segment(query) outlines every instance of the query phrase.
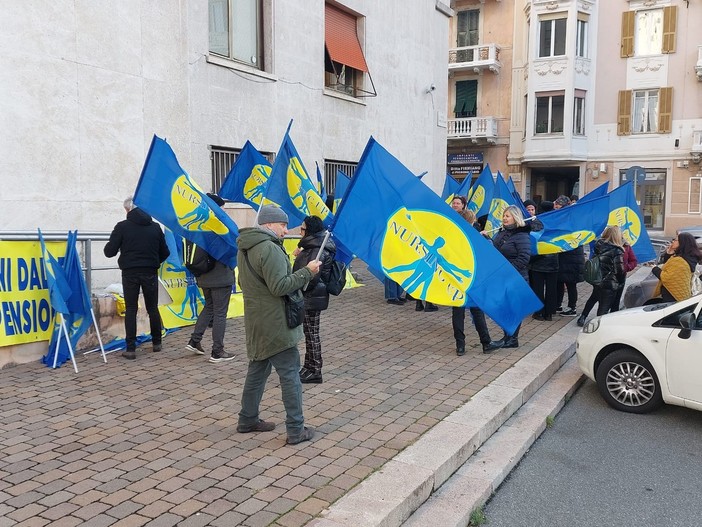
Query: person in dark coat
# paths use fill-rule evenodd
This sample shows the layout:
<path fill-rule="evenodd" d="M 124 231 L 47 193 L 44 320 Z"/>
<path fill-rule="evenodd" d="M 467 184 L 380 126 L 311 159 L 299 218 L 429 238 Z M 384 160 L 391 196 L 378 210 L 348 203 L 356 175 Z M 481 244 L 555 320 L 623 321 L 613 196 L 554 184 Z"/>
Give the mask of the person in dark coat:
<path fill-rule="evenodd" d="M 556 310 L 559 311 L 561 316 L 565 316 L 572 317 L 577 316 L 576 306 L 578 298 L 577 284 L 583 281 L 584 263 L 584 248 L 580 246 L 571 250 L 558 253 L 559 266 L 557 282 L 557 289 Z M 554 204 L 556 210 L 570 205 L 575 201 L 563 195 L 558 197 Z M 568 294 L 568 304 L 567 309 L 563 309 L 562 305 L 566 290 Z"/>
<path fill-rule="evenodd" d="M 161 264 L 170 254 L 161 227 L 153 221 L 150 215 L 135 206 L 132 197 L 128 197 L 123 204 L 128 218 L 115 226 L 104 249 L 105 257 L 114 257 L 119 251 L 118 265 L 122 272 L 122 281 L 125 306 L 125 329 L 126 351 L 121 355 L 125 358 L 133 361 L 136 357 L 137 316 L 139 292 L 143 292 L 146 309 L 149 317 L 153 352 L 159 352 L 162 348 L 162 323 L 158 307 L 158 270 Z"/>
<path fill-rule="evenodd" d="M 503 213 L 503 225 L 493 240 L 494 247 L 508 260 L 528 283 L 528 265 L 531 257 L 530 226 L 525 223 L 520 209 L 515 206 L 508 206 Z M 505 332 L 502 339 L 490 344 L 496 348 L 518 348 L 518 335 L 521 323 L 511 336 Z"/>
<path fill-rule="evenodd" d="M 305 337 L 306 349 L 304 364 L 300 371 L 300 379 L 302 383 L 322 383 L 322 351 L 319 331 L 321 311 L 326 310 L 329 303 L 329 294 L 325 285 L 329 279 L 336 249 L 334 242 L 329 238 L 319 259 L 322 263 L 319 274 L 314 277 L 303 291 L 305 303 L 305 315 L 303 323 L 303 329 Z M 293 272 L 304 267 L 311 261 L 316 259 L 326 234 L 325 226 L 318 216 L 307 216 L 303 221 L 300 230 L 302 237 L 293 253 L 296 258 L 293 267 Z"/>
<path fill-rule="evenodd" d="M 224 339 L 226 328 L 226 318 L 233 286 L 235 282 L 234 269 L 219 261 L 215 261 L 214 266 L 211 270 L 196 277 L 196 281 L 203 293 L 205 303 L 199 315 L 188 343 L 186 349 L 196 354 L 204 355 L 205 351 L 201 343 L 204 333 L 211 323 L 212 331 L 212 339 L 213 343 L 209 362 L 214 363 L 226 362 L 235 359 L 235 355 L 229 353 L 224 350 Z M 225 202 L 220 196 L 210 193 L 206 195 L 220 207 L 224 206 Z"/>
<path fill-rule="evenodd" d="M 533 314 L 532 318 L 543 321 L 552 321 L 552 316 L 556 313 L 557 301 L 557 282 L 559 266 L 558 254 L 540 254 L 532 255 L 529 262 L 529 280 L 531 288 L 544 305 L 543 309 Z M 537 232 L 543 230 L 543 224 L 537 219 L 530 221 L 531 231 Z M 541 212 L 548 212 L 553 210 L 553 203 L 549 201 L 542 201 L 541 206 Z"/>
<path fill-rule="evenodd" d="M 617 290 L 626 281 L 626 272 L 624 266 L 624 257 L 623 239 L 620 227 L 615 225 L 610 225 L 605 228 L 600 239 L 595 244 L 594 255 L 600 257 L 600 267 L 603 279 L 600 285 L 593 285 L 593 290 L 585 305 L 582 313 L 577 322 L 577 326 L 584 326 L 588 315 L 594 304 L 598 303 L 597 316 L 608 313 Z"/>

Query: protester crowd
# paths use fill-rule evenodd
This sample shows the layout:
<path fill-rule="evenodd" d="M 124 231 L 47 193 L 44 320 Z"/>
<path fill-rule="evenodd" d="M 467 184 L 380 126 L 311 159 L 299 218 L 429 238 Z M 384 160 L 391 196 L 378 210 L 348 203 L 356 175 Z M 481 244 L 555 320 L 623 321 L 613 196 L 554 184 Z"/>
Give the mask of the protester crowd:
<path fill-rule="evenodd" d="M 336 251 L 335 243 L 329 239 L 323 220 L 313 214 L 304 218 L 292 264 L 281 243 L 288 231 L 288 216 L 281 208 L 264 204 L 258 212 L 256 226 L 240 230 L 238 241 L 239 284 L 243 293 L 246 348 L 249 362 L 241 400 L 237 431 L 241 433 L 271 431 L 276 425 L 259 417 L 259 407 L 269 374 L 275 369 L 280 381 L 281 395 L 286 414 L 287 443 L 294 444 L 310 440 L 315 431 L 305 426 L 302 405 L 302 383 L 323 383 L 322 371 L 323 361 L 320 333 L 321 315 L 329 306 L 328 286 Z M 454 195 L 450 205 L 467 224 L 481 233 L 529 285 L 544 306 L 531 317 L 538 321 L 552 321 L 554 316 L 577 317 L 578 284 L 584 281 L 586 261 L 584 245 L 550 254 L 533 254 L 531 235 L 544 229 L 539 214 L 571 206 L 578 197 L 558 196 L 553 202 L 525 200 L 522 206 L 510 205 L 503 210 L 500 227 L 493 232 L 485 230 L 486 217 L 479 218 L 468 208 L 466 196 Z M 170 254 L 160 227 L 129 198 L 123 203 L 128 217 L 116 225 L 103 252 L 109 257 L 119 254 L 125 300 L 126 360 L 136 359 L 136 317 L 140 289 L 143 294 L 149 318 L 154 353 L 162 349 L 162 326 L 157 305 L 157 269 Z M 235 357 L 224 349 L 227 310 L 235 278 L 234 269 L 227 263 L 219 261 L 200 247 L 186 245 L 186 258 L 204 297 L 204 304 L 185 349 L 203 356 L 202 338 L 207 329 L 212 327 L 212 346 L 209 361 L 215 364 L 230 361 Z M 591 247 L 592 258 L 597 260 L 600 277 L 595 283 L 576 322 L 583 327 L 596 303 L 598 316 L 619 309 L 626 277 L 638 264 L 634 251 L 627 243 L 619 226 L 608 225 Z M 692 296 L 691 282 L 702 255 L 692 235 L 680 232 L 668 246 L 659 264 L 651 271 L 660 280 L 651 302 L 676 302 Z M 484 353 L 518 347 L 521 324 L 497 340 L 492 340 L 483 311 L 477 307 L 468 307 Z M 437 305 L 420 298 L 414 298 L 397 283 L 385 277 L 385 297 L 387 304 L 400 306 L 413 299 L 416 311 L 431 312 L 441 310 Z M 451 310 L 452 329 L 458 357 L 466 354 L 465 307 L 453 306 Z M 301 365 L 298 342 L 305 336 L 304 360 Z M 218 207 L 224 205 L 224 200 L 214 194 L 207 195 Z"/>

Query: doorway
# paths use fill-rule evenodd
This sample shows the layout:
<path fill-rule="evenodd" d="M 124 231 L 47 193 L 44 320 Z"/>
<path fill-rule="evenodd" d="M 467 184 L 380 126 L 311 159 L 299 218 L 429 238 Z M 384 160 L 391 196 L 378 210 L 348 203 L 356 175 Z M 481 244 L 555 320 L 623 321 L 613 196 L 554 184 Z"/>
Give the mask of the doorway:
<path fill-rule="evenodd" d="M 543 200 L 554 201 L 559 195 L 565 195 L 569 197 L 579 192 L 580 167 L 576 166 L 570 166 L 566 167 L 532 167 L 531 172 L 529 198 L 533 200 L 538 204 Z"/>

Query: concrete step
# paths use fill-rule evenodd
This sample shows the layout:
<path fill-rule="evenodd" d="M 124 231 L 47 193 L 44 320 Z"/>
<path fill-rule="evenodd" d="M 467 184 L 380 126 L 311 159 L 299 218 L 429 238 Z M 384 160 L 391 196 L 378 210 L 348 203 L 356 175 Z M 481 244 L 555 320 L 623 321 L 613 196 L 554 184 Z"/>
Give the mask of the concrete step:
<path fill-rule="evenodd" d="M 526 403 L 445 483 L 404 523 L 402 527 L 425 527 L 429 525 L 440 525 L 444 527 L 465 527 L 469 524 L 472 511 L 483 506 L 547 427 L 547 419 L 556 415 L 585 378 L 573 357 Z"/>
<path fill-rule="evenodd" d="M 322 513 L 320 517 L 309 523 L 309 527 L 399 527 L 435 492 L 504 424 L 571 358 L 574 352 L 574 342 L 579 330 L 574 320 L 552 336 L 478 393 L 467 403 L 431 429 L 414 444 L 407 448 Z M 424 525 L 443 525 L 432 522 Z M 471 508 L 464 502 L 469 513 Z"/>

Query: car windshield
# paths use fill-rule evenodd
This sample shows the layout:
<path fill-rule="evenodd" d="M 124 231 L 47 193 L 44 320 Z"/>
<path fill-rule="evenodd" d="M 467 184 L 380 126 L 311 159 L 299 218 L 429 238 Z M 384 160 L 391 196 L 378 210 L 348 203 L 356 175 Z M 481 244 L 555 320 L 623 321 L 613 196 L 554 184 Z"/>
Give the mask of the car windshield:
<path fill-rule="evenodd" d="M 685 314 L 694 312 L 694 311 L 698 304 L 695 303 L 666 316 L 655 323 L 654 326 L 659 327 L 667 327 L 680 328 L 680 317 Z M 659 304 L 648 306 L 652 308 L 660 308 L 660 306 L 667 307 L 673 304 L 665 304 Z M 699 327 L 702 320 L 702 316 L 697 318 L 697 327 Z M 649 310 L 653 311 L 654 309 Z"/>

